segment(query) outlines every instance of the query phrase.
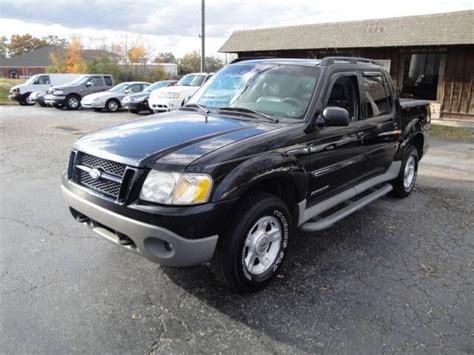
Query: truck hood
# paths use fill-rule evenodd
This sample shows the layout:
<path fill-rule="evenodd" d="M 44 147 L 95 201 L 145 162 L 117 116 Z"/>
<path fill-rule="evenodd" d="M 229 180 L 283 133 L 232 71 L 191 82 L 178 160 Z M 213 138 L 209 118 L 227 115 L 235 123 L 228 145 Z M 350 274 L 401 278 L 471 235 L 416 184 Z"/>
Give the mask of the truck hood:
<path fill-rule="evenodd" d="M 203 156 L 227 145 L 278 128 L 279 125 L 253 121 L 244 121 L 232 119 L 215 114 L 204 115 L 196 112 L 176 111 L 165 114 L 156 115 L 96 131 L 81 138 L 74 145 L 74 149 L 106 159 L 137 167 L 152 166 L 157 160 L 162 158 L 167 163 L 186 165 Z"/>

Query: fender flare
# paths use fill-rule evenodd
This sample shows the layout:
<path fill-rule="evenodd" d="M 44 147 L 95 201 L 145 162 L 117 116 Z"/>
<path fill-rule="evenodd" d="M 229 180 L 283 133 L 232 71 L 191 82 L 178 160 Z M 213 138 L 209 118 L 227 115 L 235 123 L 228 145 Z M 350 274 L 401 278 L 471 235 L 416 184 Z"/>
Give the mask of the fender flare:
<path fill-rule="evenodd" d="M 213 201 L 217 201 L 229 199 L 238 198 L 253 187 L 266 181 L 275 179 L 287 181 L 292 184 L 296 193 L 296 202 L 303 200 L 307 194 L 307 173 L 295 157 L 277 152 L 265 153 L 265 155 L 259 155 L 246 160 L 237 166 L 219 182 L 213 195 Z"/>

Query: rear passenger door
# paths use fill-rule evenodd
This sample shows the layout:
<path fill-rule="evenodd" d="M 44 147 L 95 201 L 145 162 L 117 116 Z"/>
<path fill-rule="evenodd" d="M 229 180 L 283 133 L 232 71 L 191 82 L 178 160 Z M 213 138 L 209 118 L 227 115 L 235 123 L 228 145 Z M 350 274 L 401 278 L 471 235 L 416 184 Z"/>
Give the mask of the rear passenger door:
<path fill-rule="evenodd" d="M 367 175 L 377 175 L 386 171 L 392 162 L 398 148 L 398 142 L 400 138 L 401 132 L 397 118 L 397 114 L 395 102 L 395 92 L 387 77 L 381 72 L 375 71 L 373 72 L 362 72 L 362 77 L 363 89 L 362 112 L 366 125 L 363 137 L 364 145 L 366 148 L 368 158 L 369 168 Z"/>

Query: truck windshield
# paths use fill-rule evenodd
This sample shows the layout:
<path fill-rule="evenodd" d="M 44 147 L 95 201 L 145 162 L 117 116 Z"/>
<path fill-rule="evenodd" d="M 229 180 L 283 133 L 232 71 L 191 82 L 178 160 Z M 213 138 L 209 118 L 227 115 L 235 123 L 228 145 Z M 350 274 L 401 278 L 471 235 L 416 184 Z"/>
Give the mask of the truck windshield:
<path fill-rule="evenodd" d="M 180 79 L 176 85 L 177 86 L 201 86 L 205 78 L 205 75 L 200 75 L 188 74 L 184 76 L 184 77 Z"/>
<path fill-rule="evenodd" d="M 208 109 L 240 109 L 249 110 L 280 118 L 303 119 L 320 76 L 319 68 L 295 65 L 270 64 L 266 63 L 253 64 L 239 63 L 227 67 L 220 71 L 212 78 L 189 100 L 188 105 L 193 104 L 199 105 Z"/>
<path fill-rule="evenodd" d="M 40 75 L 35 75 L 31 77 L 24 83 L 27 84 L 33 84 L 35 81 L 39 76 Z"/>
<path fill-rule="evenodd" d="M 147 88 L 142 91 L 146 92 L 150 92 L 159 88 L 164 87 L 168 85 L 168 82 L 164 81 L 158 81 L 160 82 L 156 82 L 148 86 Z"/>
<path fill-rule="evenodd" d="M 76 85 L 84 83 L 89 79 L 89 76 L 80 76 L 70 82 L 69 85 Z"/>

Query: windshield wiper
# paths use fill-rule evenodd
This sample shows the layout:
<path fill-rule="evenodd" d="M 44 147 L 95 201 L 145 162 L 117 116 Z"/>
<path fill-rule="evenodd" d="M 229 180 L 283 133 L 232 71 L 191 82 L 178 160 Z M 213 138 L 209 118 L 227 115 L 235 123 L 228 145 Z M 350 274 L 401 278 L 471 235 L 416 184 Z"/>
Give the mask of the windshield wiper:
<path fill-rule="evenodd" d="M 224 107 L 218 109 L 218 112 L 223 111 L 232 112 L 236 112 L 244 114 L 247 116 L 257 118 L 264 118 L 271 122 L 276 123 L 280 122 L 279 121 L 279 120 L 263 113 L 249 109 L 240 107 Z"/>
<path fill-rule="evenodd" d="M 187 104 L 181 107 L 181 109 L 189 108 L 202 113 L 206 114 L 206 115 L 210 113 L 210 110 L 206 108 L 206 107 L 199 104 L 198 104 L 192 103 L 194 104 Z"/>

